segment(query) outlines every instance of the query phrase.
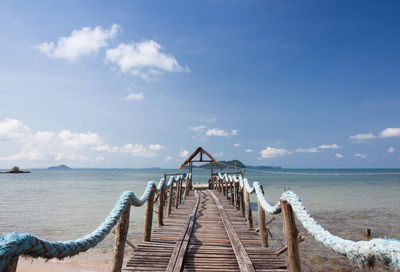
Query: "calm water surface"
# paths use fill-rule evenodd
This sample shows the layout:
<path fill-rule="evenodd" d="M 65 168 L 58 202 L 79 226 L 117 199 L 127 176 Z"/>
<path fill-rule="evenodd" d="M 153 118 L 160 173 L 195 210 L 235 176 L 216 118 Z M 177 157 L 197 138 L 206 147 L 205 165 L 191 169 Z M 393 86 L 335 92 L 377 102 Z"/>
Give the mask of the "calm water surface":
<path fill-rule="evenodd" d="M 0 233 L 6 233 L 11 231 L 28 232 L 45 239 L 54 240 L 66 240 L 78 238 L 94 230 L 110 212 L 122 191 L 130 190 L 141 196 L 148 181 L 153 180 L 158 182 L 164 171 L 175 174 L 178 170 L 110 170 L 83 169 L 62 171 L 58 170 L 34 170 L 29 174 L 0 174 Z M 247 171 L 246 176 L 250 182 L 259 180 L 263 185 L 266 199 L 271 203 L 276 203 L 285 188 L 295 191 L 302 199 L 306 207 L 318 222 L 335 234 L 345 238 L 359 240 L 363 239 L 363 228 L 370 227 L 374 237 L 391 237 L 400 239 L 400 169 L 365 169 L 359 170 L 303 169 L 274 171 L 268 173 Z M 300 228 L 301 235 L 306 235 L 306 241 L 300 245 L 304 270 L 322 271 L 334 264 L 338 271 L 351 271 L 356 268 L 345 259 L 330 252 L 318 244 Z M 132 208 L 129 237 L 134 243 L 140 241 L 142 232 L 144 207 Z M 97 247 L 84 254 L 84 257 L 111 258 L 112 242 L 112 234 Z M 271 245 L 277 248 L 283 245 L 280 216 L 277 219 L 271 228 L 273 239 Z M 194 170 L 193 182 L 206 183 L 209 177 L 209 170 Z M 257 209 L 253 196 L 253 211 Z"/>

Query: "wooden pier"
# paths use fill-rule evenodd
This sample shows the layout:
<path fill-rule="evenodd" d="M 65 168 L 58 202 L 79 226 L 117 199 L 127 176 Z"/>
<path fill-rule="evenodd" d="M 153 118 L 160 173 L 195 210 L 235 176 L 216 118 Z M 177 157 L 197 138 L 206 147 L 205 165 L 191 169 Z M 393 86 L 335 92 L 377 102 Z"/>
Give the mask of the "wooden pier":
<path fill-rule="evenodd" d="M 151 233 L 150 241 L 139 244 L 123 271 L 248 271 L 288 271 L 286 261 L 278 257 L 276 253 L 261 245 L 259 233 L 252 229 L 248 229 L 247 221 L 235 207 L 231 205 L 232 201 L 225 196 L 222 192 L 209 190 L 208 186 L 194 188 L 179 208 L 175 210 L 163 221 L 164 225 L 157 228 Z"/>

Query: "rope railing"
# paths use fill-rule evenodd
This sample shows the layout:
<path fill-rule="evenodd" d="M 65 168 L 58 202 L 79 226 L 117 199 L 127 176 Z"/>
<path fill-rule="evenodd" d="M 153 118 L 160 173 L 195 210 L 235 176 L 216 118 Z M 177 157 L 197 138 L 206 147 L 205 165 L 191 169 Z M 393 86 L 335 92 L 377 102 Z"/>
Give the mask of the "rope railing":
<path fill-rule="evenodd" d="M 148 199 L 153 198 L 155 193 L 159 193 L 165 188 L 172 188 L 173 183 L 180 183 L 191 180 L 191 174 L 186 175 L 171 176 L 167 183 L 165 178 L 161 178 L 158 185 L 153 181 L 148 182 L 145 191 L 139 199 L 134 192 L 129 191 L 123 192 L 109 215 L 98 228 L 91 233 L 79 239 L 67 241 L 54 241 L 54 242 L 39 238 L 31 234 L 27 233 L 12 232 L 4 235 L 0 235 L 0 271 L 6 271 L 12 260 L 17 260 L 20 255 L 29 256 L 35 258 L 41 257 L 48 259 L 54 258 L 61 259 L 73 256 L 86 251 L 95 246 L 105 238 L 117 224 L 120 220 L 125 210 L 131 205 L 139 207 L 146 203 Z"/>
<path fill-rule="evenodd" d="M 265 198 L 262 186 L 258 182 L 254 182 L 251 187 L 246 177 L 238 176 L 233 176 L 219 173 L 218 175 L 217 182 L 221 182 L 225 181 L 225 184 L 229 183 L 239 185 L 238 189 L 250 194 L 255 193 L 259 204 L 264 212 L 271 214 L 279 214 L 283 208 L 282 204 L 286 205 L 286 203 L 291 206 L 290 211 L 292 210 L 305 229 L 319 242 L 331 250 L 340 255 L 345 256 L 356 263 L 361 267 L 373 266 L 377 260 L 387 266 L 391 267 L 397 271 L 400 270 L 400 240 L 390 239 L 375 238 L 368 241 L 354 241 L 335 236 L 325 229 L 315 220 L 311 217 L 310 213 L 304 206 L 301 199 L 292 191 L 286 191 L 282 194 L 278 203 L 274 205 L 270 205 Z M 297 236 L 294 240 L 297 241 Z"/>

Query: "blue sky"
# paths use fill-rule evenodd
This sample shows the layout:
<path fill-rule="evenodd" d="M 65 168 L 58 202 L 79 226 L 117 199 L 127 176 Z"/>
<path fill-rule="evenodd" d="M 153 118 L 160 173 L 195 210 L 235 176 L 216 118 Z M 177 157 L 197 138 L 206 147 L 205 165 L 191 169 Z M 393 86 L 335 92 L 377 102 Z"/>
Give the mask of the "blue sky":
<path fill-rule="evenodd" d="M 176 167 L 198 146 L 203 146 L 219 159 L 238 159 L 250 165 L 276 165 L 295 168 L 399 167 L 400 137 L 400 33 L 399 2 L 391 1 L 118 1 L 1 1 L 0 9 L 0 167 L 8 168 L 16 164 L 22 167 L 42 167 L 64 163 L 76 167 Z"/>

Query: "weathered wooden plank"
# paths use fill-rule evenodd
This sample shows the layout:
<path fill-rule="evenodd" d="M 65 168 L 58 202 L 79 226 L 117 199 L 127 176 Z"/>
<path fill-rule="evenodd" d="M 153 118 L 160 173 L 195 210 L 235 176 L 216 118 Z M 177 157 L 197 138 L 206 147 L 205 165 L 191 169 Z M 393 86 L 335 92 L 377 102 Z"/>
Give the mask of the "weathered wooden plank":
<path fill-rule="evenodd" d="M 187 247 L 193 228 L 195 220 L 195 218 L 199 203 L 199 196 L 197 190 L 195 192 L 195 204 L 193 208 L 192 212 L 189 216 L 188 221 L 186 225 L 182 231 L 180 236 L 179 237 L 173 252 L 170 259 L 167 267 L 167 271 L 174 271 L 178 272 L 180 271 L 183 264 L 183 260 Z"/>
<path fill-rule="evenodd" d="M 214 199 L 217 207 L 219 211 L 224 225 L 229 238 L 239 266 L 240 271 L 249 272 L 255 271 L 252 263 L 245 249 L 232 225 L 224 208 L 221 204 L 219 200 L 212 191 L 208 191 Z"/>

